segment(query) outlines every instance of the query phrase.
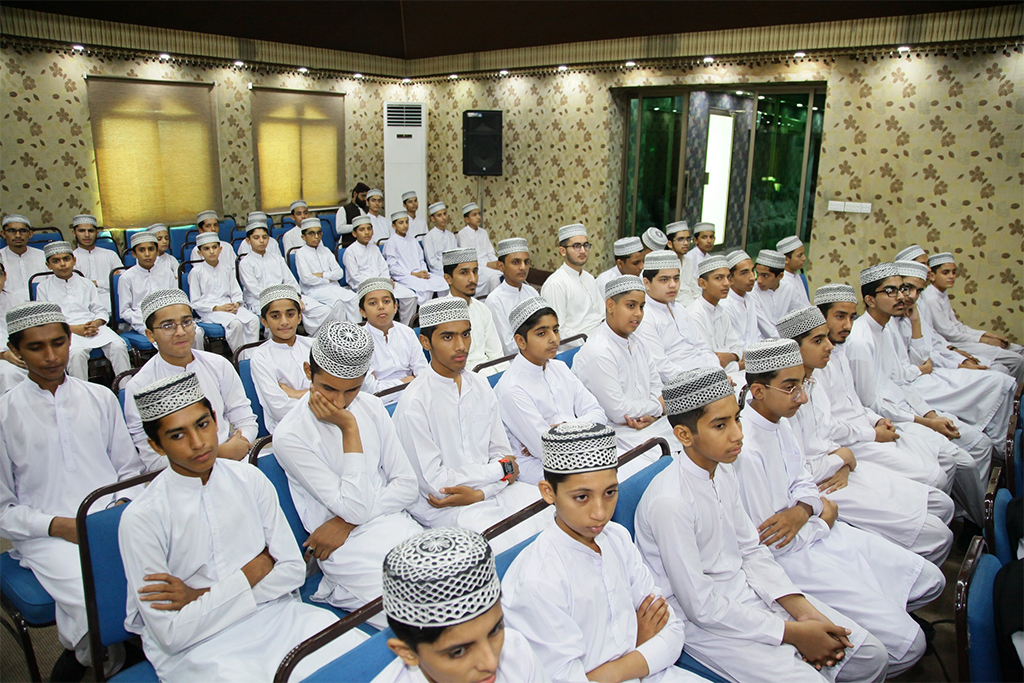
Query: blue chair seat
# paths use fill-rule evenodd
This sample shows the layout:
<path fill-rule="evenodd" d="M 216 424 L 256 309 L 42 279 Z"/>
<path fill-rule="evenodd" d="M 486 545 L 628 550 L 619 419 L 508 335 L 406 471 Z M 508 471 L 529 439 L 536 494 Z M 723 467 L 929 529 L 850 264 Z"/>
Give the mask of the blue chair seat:
<path fill-rule="evenodd" d="M 0 588 L 4 597 L 20 612 L 30 626 L 45 626 L 55 622 L 55 603 L 30 570 L 21 566 L 19 562 L 11 556 L 9 552 L 0 553 Z"/>
<path fill-rule="evenodd" d="M 989 554 L 981 554 L 978 558 L 973 576 L 971 580 L 967 603 L 967 617 L 970 681 L 1003 681 L 996 642 L 993 588 L 996 574 L 1001 567 L 997 557 Z"/>
<path fill-rule="evenodd" d="M 122 671 L 107 679 L 112 682 L 123 683 L 158 683 L 159 680 L 154 668 L 149 661 L 144 661 Z"/>
<path fill-rule="evenodd" d="M 396 658 L 395 654 L 387 647 L 387 641 L 395 636 L 390 628 L 386 628 L 332 662 L 325 665 L 304 680 L 307 683 L 334 683 L 338 681 L 347 681 L 353 683 L 369 683 Z"/>
<path fill-rule="evenodd" d="M 142 334 L 131 330 L 131 331 L 120 333 L 120 336 L 128 343 L 131 348 L 143 351 L 150 351 L 155 349 L 151 342 Z"/>
<path fill-rule="evenodd" d="M 562 361 L 571 369 L 574 357 L 581 347 L 580 345 L 561 352 L 556 355 L 556 359 Z"/>
<path fill-rule="evenodd" d="M 213 323 L 197 321 L 198 326 L 203 329 L 204 333 L 208 339 L 221 339 L 225 338 L 225 332 L 223 326 Z"/>
<path fill-rule="evenodd" d="M 1008 489 L 1002 488 L 997 491 L 994 504 L 993 517 L 993 537 L 992 550 L 1002 566 L 1014 559 L 1013 550 L 1011 546 L 1006 516 L 1007 507 L 1012 497 Z"/>
<path fill-rule="evenodd" d="M 676 662 L 676 666 L 695 674 L 714 683 L 728 683 L 728 681 L 712 671 L 684 651 Z"/>

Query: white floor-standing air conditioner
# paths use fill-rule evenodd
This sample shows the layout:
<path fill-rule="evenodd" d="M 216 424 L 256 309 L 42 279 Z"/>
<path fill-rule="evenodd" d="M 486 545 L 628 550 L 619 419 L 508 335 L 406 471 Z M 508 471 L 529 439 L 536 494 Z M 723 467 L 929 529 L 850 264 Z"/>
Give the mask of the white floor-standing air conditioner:
<path fill-rule="evenodd" d="M 418 216 L 424 217 L 429 203 L 427 196 L 427 111 L 425 103 L 407 102 L 384 102 L 384 178 L 385 212 L 387 216 L 404 209 L 400 195 L 415 189 L 419 202 Z"/>

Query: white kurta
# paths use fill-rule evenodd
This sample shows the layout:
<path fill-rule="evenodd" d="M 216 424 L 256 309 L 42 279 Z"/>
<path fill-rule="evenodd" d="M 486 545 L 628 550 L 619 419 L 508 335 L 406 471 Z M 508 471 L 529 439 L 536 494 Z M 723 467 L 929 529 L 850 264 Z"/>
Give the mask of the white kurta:
<path fill-rule="evenodd" d="M 624 274 L 619 271 L 617 264 L 612 266 L 612 267 L 604 271 L 595 278 L 596 287 L 601 296 L 604 298 L 606 286 L 609 281 Z"/>
<path fill-rule="evenodd" d="M 0 359 L 0 396 L 27 378 L 27 370 L 16 365 L 4 359 Z M 8 335 L 5 316 L 7 311 L 17 305 L 10 294 L 5 290 L 0 290 L 0 340 L 6 340 Z"/>
<path fill-rule="evenodd" d="M 605 319 L 605 300 L 602 293 L 598 291 L 594 277 L 585 270 L 578 272 L 564 263 L 542 284 L 541 295 L 557 313 L 561 336 L 564 339 L 583 333 L 588 335 Z"/>
<path fill-rule="evenodd" d="M 744 349 L 748 346 L 764 339 L 759 329 L 756 305 L 751 295 L 741 296 L 730 288 L 727 298 L 719 302 L 718 306 L 727 312 L 733 332 L 740 339 Z"/>
<path fill-rule="evenodd" d="M 375 215 L 372 213 L 368 213 L 373 227 L 373 235 L 371 239 L 371 244 L 376 245 L 381 240 L 388 239 L 394 235 L 391 223 L 386 216 L 380 215 Z"/>
<path fill-rule="evenodd" d="M 429 228 L 425 217 L 420 216 L 418 217 L 410 217 L 408 234 L 420 242 L 427 233 Z"/>
<path fill-rule="evenodd" d="M 689 305 L 687 309 L 694 326 L 707 346 L 715 353 L 732 353 L 742 358 L 744 345 L 742 340 L 734 330 L 728 312 L 719 304 L 714 306 L 702 296 Z M 740 369 L 737 361 L 731 361 L 725 368 L 727 372 L 736 372 Z"/>
<path fill-rule="evenodd" d="M 125 426 L 117 399 L 107 388 L 68 376 L 52 395 L 33 381 L 24 381 L 0 397 L 0 535 L 13 541 L 13 556 L 31 570 L 55 602 L 59 640 L 65 649 L 76 649 L 88 630 L 78 546 L 48 534 L 54 516 L 76 518 L 80 503 L 94 490 L 141 473 L 144 469 Z M 133 497 L 134 491 L 124 491 L 96 503 L 99 511 L 119 497 Z M 82 641 L 81 654 L 87 653 L 88 645 Z"/>
<path fill-rule="evenodd" d="M 476 296 L 486 296 L 496 288 L 500 281 L 501 273 L 486 264 L 497 261 L 496 251 L 490 239 L 488 231 L 483 228 L 474 228 L 466 225 L 457 232 L 457 248 L 475 248 L 477 251 L 479 270 L 478 290 Z"/>
<path fill-rule="evenodd" d="M 235 269 L 235 263 L 237 256 L 232 245 L 222 240 L 218 243 L 221 245 L 221 252 L 219 257 L 217 269 L 230 273 L 231 277 L 234 277 Z M 195 245 L 190 253 L 190 261 L 203 261 L 203 257 Z"/>
<path fill-rule="evenodd" d="M 702 292 L 699 286 L 696 265 L 689 259 L 684 257 L 681 261 L 679 289 L 676 298 L 676 303 L 681 306 L 687 306 L 701 296 Z M 687 254 L 687 256 L 694 251 L 700 251 L 692 248 Z"/>
<path fill-rule="evenodd" d="M 220 443 L 227 441 L 234 431 L 240 431 L 251 444 L 256 438 L 258 429 L 256 419 L 239 377 L 230 362 L 222 356 L 204 351 L 193 350 L 193 360 L 185 367 L 170 364 L 157 352 L 125 385 L 126 395 L 124 414 L 128 429 L 148 471 L 164 468 L 167 462 L 149 446 L 134 398 L 135 393 L 161 379 L 185 372 L 194 372 L 206 397 L 210 402 L 218 420 L 218 438 Z"/>
<path fill-rule="evenodd" d="M 176 275 L 170 273 L 167 269 L 155 264 L 152 269 L 147 270 L 136 264 L 125 271 L 118 280 L 118 294 L 119 318 L 130 326 L 132 330 L 141 334 L 145 334 L 146 329 L 144 320 L 141 313 L 141 302 L 152 292 L 164 289 L 178 289 L 178 283 Z"/>
<path fill-rule="evenodd" d="M 362 319 L 358 309 L 358 300 L 354 291 L 340 285 L 340 281 L 344 278 L 345 272 L 340 266 L 334 254 L 322 244 L 315 249 L 307 245 L 296 251 L 296 269 L 303 294 L 308 296 L 326 305 L 333 307 L 340 302 L 344 308 L 347 321 L 360 323 Z"/>
<path fill-rule="evenodd" d="M 514 341 L 514 331 L 510 329 L 509 314 L 516 305 L 524 300 L 535 297 L 539 295 L 536 289 L 530 285 L 525 283 L 518 289 L 511 286 L 506 281 L 502 281 L 490 294 L 484 302 L 491 311 L 494 325 L 502 345 L 502 349 L 505 355 L 510 355 L 520 351 Z"/>
<path fill-rule="evenodd" d="M 759 332 L 763 338 L 775 338 L 779 336 L 775 324 L 779 317 L 776 305 L 778 294 L 777 290 L 765 290 L 761 288 L 760 283 L 755 283 L 754 288 L 747 296 L 754 301 Z"/>
<path fill-rule="evenodd" d="M 346 280 L 347 286 L 357 291 L 362 281 L 370 277 L 391 278 L 390 271 L 380 249 L 372 244 L 364 245 L 357 242 L 345 248 L 342 260 L 347 275 Z M 399 310 L 399 318 L 406 323 L 411 322 L 418 308 L 418 297 L 417 293 L 405 286 L 396 282 L 394 288 Z"/>
<path fill-rule="evenodd" d="M 418 376 L 426 369 L 427 361 L 417 335 L 408 326 L 395 321 L 387 335 L 371 325 L 365 325 L 365 329 L 369 331 L 374 343 L 374 348 L 364 390 L 373 394 L 402 384 L 402 380 L 409 375 Z M 382 397 L 385 404 L 397 402 L 401 396 L 400 392 Z"/>
<path fill-rule="evenodd" d="M 283 257 L 280 246 L 275 238 L 269 238 L 265 254 Z M 239 245 L 237 252 L 238 257 L 252 253 L 252 248 L 247 239 L 242 241 Z"/>
<path fill-rule="evenodd" d="M 458 248 L 458 241 L 455 234 L 446 230 L 441 230 L 436 227 L 432 227 L 423 238 L 422 244 L 425 261 L 431 274 L 438 275 L 443 275 L 442 255 L 444 251 Z"/>
<path fill-rule="evenodd" d="M 700 681 L 704 679 L 674 666 L 682 651 L 684 635 L 683 620 L 670 608 L 669 620 L 656 636 L 637 646 L 637 611 L 647 596 L 660 594 L 654 580 L 625 527 L 610 521 L 595 541 L 602 551 L 596 552 L 554 525 L 546 529 L 515 558 L 502 580 L 502 603 L 508 625 L 525 636 L 554 683 L 573 683 L 586 680 L 588 672 L 635 651 L 639 652 L 647 663 L 650 674 L 642 679 L 647 682 Z"/>
<path fill-rule="evenodd" d="M 264 256 L 251 251 L 239 261 L 239 273 L 244 302 L 247 309 L 258 316 L 260 315 L 259 295 L 266 288 L 275 285 L 289 285 L 299 292 L 300 288 L 289 267 L 279 255 L 270 254 L 269 248 Z M 300 295 L 303 308 L 302 312 L 303 326 L 310 335 L 314 335 L 321 325 L 328 319 L 345 320 L 345 309 L 343 304 L 338 301 L 332 308 L 309 297 Z"/>
<path fill-rule="evenodd" d="M 278 423 L 298 404 L 299 399 L 290 398 L 279 385 L 283 384 L 295 390 L 308 390 L 311 381 L 306 377 L 304 366 L 309 360 L 313 341 L 311 337 L 296 336 L 292 345 L 281 344 L 269 339 L 254 350 L 250 358 L 250 370 L 259 401 L 263 409 L 265 426 L 269 434 L 274 434 Z"/>
<path fill-rule="evenodd" d="M 176 281 L 178 276 L 179 261 L 170 252 L 166 252 L 157 257 L 154 267 L 163 267 L 170 271 Z"/>
<path fill-rule="evenodd" d="M 81 247 L 76 248 L 73 253 L 76 260 L 75 269 L 80 271 L 87 279 L 93 281 L 99 290 L 101 302 L 107 310 L 109 319 L 110 299 L 110 273 L 119 268 L 125 268 L 119 254 L 111 250 L 94 246 L 91 251 Z"/>
<path fill-rule="evenodd" d="M 705 343 L 693 324 L 686 309 L 680 307 L 674 301 L 666 305 L 648 297 L 643 319 L 635 334 L 643 340 L 659 371 L 662 382 L 667 382 L 683 371 L 703 367 L 721 367 L 717 357 Z"/>
<path fill-rule="evenodd" d="M 807 291 L 804 287 L 802 278 L 798 275 L 785 270 L 776 293 L 774 307 L 776 315 L 776 320 L 791 312 L 811 305 Z"/>
<path fill-rule="evenodd" d="M 711 254 L 704 253 L 699 247 L 695 245 L 689 249 L 687 253 L 682 259 L 686 261 L 691 265 L 694 276 L 694 283 L 696 284 L 698 269 L 699 264 Z"/>
<path fill-rule="evenodd" d="M 338 620 L 330 611 L 300 602 L 297 592 L 305 578 L 305 565 L 271 483 L 258 469 L 246 463 L 218 460 L 204 486 L 198 477 L 185 477 L 167 467 L 123 513 L 119 529 L 119 541 L 128 587 L 127 630 L 141 635 L 145 654 L 161 681 L 270 681 L 284 656 L 295 646 Z M 180 610 L 162 611 L 141 600 L 137 590 L 154 582 L 144 580 L 145 575 L 165 573 L 179 578 L 193 588 L 210 590 Z M 366 634 L 353 630 L 314 655 L 314 662 L 303 660 L 298 677 L 308 674 L 366 639 Z M 266 549 L 276 563 L 270 573 L 252 587 L 241 568 Z"/>
<path fill-rule="evenodd" d="M 7 276 L 5 289 L 17 303 L 24 303 L 30 300 L 29 291 L 29 281 L 32 275 L 42 272 L 50 272 L 45 262 L 44 252 L 40 249 L 31 246 L 27 247 L 25 253 L 21 255 L 14 253 L 8 245 L 0 249 L 0 262 L 4 263 Z"/>
<path fill-rule="evenodd" d="M 305 242 L 302 236 L 301 230 L 299 226 L 294 226 L 281 236 L 281 249 L 285 257 L 292 249 L 305 246 Z"/>
<path fill-rule="evenodd" d="M 539 499 L 537 487 L 517 481 L 510 485 L 502 481 L 503 469 L 499 460 L 513 454 L 502 423 L 496 396 L 485 377 L 468 371 L 461 373 L 461 392 L 454 381 L 440 375 L 429 366 L 404 391 L 394 415 L 397 432 L 416 473 L 419 486 L 419 499 L 409 511 L 426 527 L 457 526 L 481 532 Z M 440 488 L 466 486 L 483 491 L 484 500 L 467 506 L 435 508 L 428 504 L 428 495 L 443 498 Z M 538 532 L 544 524 L 536 515 L 499 536 L 493 546 L 496 552 L 506 549 Z"/>
<path fill-rule="evenodd" d="M 220 267 L 220 262 L 216 268 L 205 262 L 194 265 L 188 276 L 191 304 L 202 321 L 218 324 L 224 327 L 227 342 L 232 351 L 236 351 L 244 345 L 258 341 L 260 326 L 259 316 L 243 306 L 243 295 L 233 270 L 229 272 Z M 236 312 L 214 311 L 214 307 L 234 303 L 241 305 Z"/>
<path fill-rule="evenodd" d="M 483 302 L 471 297 L 468 306 L 471 329 L 471 341 L 466 364 L 466 369 L 473 370 L 477 365 L 504 357 L 501 340 L 495 327 L 491 311 Z M 503 363 L 485 369 L 481 371 L 484 376 L 494 374 L 504 370 L 507 366 Z"/>
<path fill-rule="evenodd" d="M 608 420 L 596 399 L 564 362 L 555 359 L 547 361 L 543 367 L 536 365 L 520 354 L 514 358 L 495 386 L 495 392 L 502 407 L 502 419 L 514 452 L 519 460 L 520 477 L 525 483 L 537 484 L 543 477 L 541 436 L 553 426 L 564 422 L 583 421 L 605 424 Z"/>
<path fill-rule="evenodd" d="M 329 520 L 339 517 L 356 526 L 343 545 L 326 560 L 318 561 L 324 575 L 314 599 L 348 610 L 357 609 L 379 596 L 382 590 L 381 568 L 385 556 L 395 545 L 423 530 L 407 511 L 418 499 L 417 479 L 395 430 L 393 422 L 379 399 L 361 391 L 348 407 L 358 423 L 362 452 L 345 452 L 341 428 L 317 419 L 309 407 L 309 394 L 298 400 L 296 406 L 281 422 L 274 434 L 275 457 L 288 474 L 289 486 L 296 509 L 306 531 L 310 533 Z"/>
<path fill-rule="evenodd" d="M 410 231 L 403 238 L 396 233 L 384 243 L 383 254 L 387 262 L 391 278 L 418 293 L 420 305 L 437 295 L 447 294 L 449 287 L 442 276 L 432 275 L 426 279 L 414 276 L 410 273 L 427 271 L 422 248 Z"/>

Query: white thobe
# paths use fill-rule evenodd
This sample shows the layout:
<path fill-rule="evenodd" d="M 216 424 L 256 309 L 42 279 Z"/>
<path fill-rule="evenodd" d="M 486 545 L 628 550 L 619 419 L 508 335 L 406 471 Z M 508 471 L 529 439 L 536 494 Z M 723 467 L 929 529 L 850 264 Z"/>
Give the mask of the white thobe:
<path fill-rule="evenodd" d="M 158 256 L 154 266 L 164 267 L 170 271 L 176 282 L 178 275 L 179 261 L 169 251 Z"/>
<path fill-rule="evenodd" d="M 525 636 L 554 683 L 574 683 L 587 680 L 587 673 L 602 665 L 638 651 L 647 663 L 650 673 L 641 680 L 648 682 L 699 681 L 704 679 L 673 666 L 683 650 L 684 628 L 681 618 L 670 607 L 668 621 L 656 636 L 637 646 L 637 610 L 649 595 L 660 595 L 655 581 L 626 529 L 615 522 L 610 522 L 594 540 L 601 552 L 596 552 L 554 525 L 546 529 L 513 560 L 502 581 L 502 605 L 508 624 Z"/>
<path fill-rule="evenodd" d="M 231 278 L 235 278 L 235 263 L 237 256 L 232 245 L 222 240 L 219 243 L 221 246 L 217 269 L 230 273 Z M 190 254 L 190 261 L 205 261 L 199 251 L 197 246 L 194 246 Z"/>
<path fill-rule="evenodd" d="M 699 264 L 711 254 L 705 253 L 698 247 L 694 245 L 683 258 L 691 264 L 696 275 Z"/>
<path fill-rule="evenodd" d="M 362 281 L 370 277 L 379 277 L 392 279 L 388 266 L 380 249 L 372 244 L 364 245 L 356 242 L 345 248 L 342 259 L 344 268 L 347 274 L 346 283 L 352 290 L 357 290 Z M 399 310 L 399 316 L 402 321 L 407 323 L 411 322 L 416 313 L 418 306 L 418 295 L 414 291 L 399 283 L 395 283 L 394 288 Z"/>
<path fill-rule="evenodd" d="M 681 259 L 679 290 L 676 297 L 676 303 L 681 306 L 687 306 L 701 296 L 702 292 L 698 283 L 698 277 L 695 264 L 689 259 L 685 257 Z M 695 248 L 687 252 L 687 256 L 695 250 Z"/>
<path fill-rule="evenodd" d="M 457 236 L 451 232 L 433 227 L 423 238 L 422 244 L 426 263 L 431 274 L 438 275 L 443 275 L 442 253 L 446 251 L 458 248 Z"/>
<path fill-rule="evenodd" d="M 411 275 L 415 272 L 427 272 L 427 267 L 424 260 L 422 248 L 409 231 L 403 238 L 396 233 L 383 244 L 383 255 L 387 262 L 391 278 L 418 293 L 420 305 L 437 295 L 442 295 L 448 292 L 449 287 L 442 276 L 432 275 L 425 279 Z"/>
<path fill-rule="evenodd" d="M 78 325 L 97 320 L 109 321 L 109 306 L 102 303 L 99 290 L 93 282 L 73 272 L 68 281 L 55 276 L 42 278 L 38 285 L 36 299 L 58 304 L 69 325 Z M 88 380 L 88 363 L 91 350 L 99 348 L 110 362 L 115 376 L 130 369 L 130 361 L 127 344 L 106 324 L 99 326 L 96 336 L 88 337 L 72 333 L 67 373 L 80 379 Z"/>
<path fill-rule="evenodd" d="M 326 305 L 333 307 L 340 302 L 344 307 L 347 321 L 358 323 L 362 321 L 358 306 L 358 300 L 355 292 L 339 284 L 346 274 L 340 266 L 335 255 L 327 248 L 321 244 L 315 249 L 307 245 L 296 251 L 296 269 L 303 294 L 308 296 Z"/>
<path fill-rule="evenodd" d="M 486 299 L 485 303 L 492 313 L 493 322 L 502 345 L 502 349 L 505 355 L 510 355 L 520 351 L 514 340 L 514 331 L 510 329 L 509 312 L 519 303 L 527 299 L 539 296 L 537 290 L 530 285 L 525 283 L 518 289 L 511 286 L 506 281 L 502 281 L 490 294 Z"/>
<path fill-rule="evenodd" d="M 302 236 L 301 230 L 299 226 L 294 226 L 281 236 L 281 250 L 285 257 L 293 249 L 305 246 L 305 242 Z"/>
<path fill-rule="evenodd" d="M 748 405 L 742 413 L 745 428 L 743 450 L 733 465 L 738 479 L 740 497 L 747 513 L 757 526 L 773 515 L 803 502 L 812 508 L 812 515 L 786 546 L 780 549 L 777 543 L 768 546 L 777 561 L 801 590 L 818 598 L 852 618 L 883 642 L 890 657 L 890 673 L 896 674 L 912 665 L 924 654 L 924 635 L 907 613 L 938 597 L 945 583 L 940 569 L 914 554 L 875 534 L 857 529 L 841 521 L 835 521 L 831 528 L 820 516 L 823 506 L 817 486 L 804 467 L 804 457 L 789 421 L 784 417 L 776 423 L 769 421 Z"/>
<path fill-rule="evenodd" d="M 457 248 L 475 248 L 477 251 L 479 271 L 477 297 L 486 296 L 496 288 L 501 278 L 501 273 L 486 264 L 497 261 L 496 251 L 490 239 L 488 231 L 483 228 L 473 228 L 466 224 L 457 234 Z"/>
<path fill-rule="evenodd" d="M 0 396 L 27 378 L 27 370 L 0 358 Z M 6 312 L 17 304 L 6 290 L 0 290 L 0 340 L 6 340 L 8 336 L 6 321 Z"/>
<path fill-rule="evenodd" d="M 24 254 L 19 255 L 12 251 L 9 245 L 0 249 L 0 261 L 4 264 L 7 275 L 5 289 L 18 304 L 30 301 L 29 290 L 29 281 L 32 275 L 43 272 L 50 272 L 45 262 L 44 252 L 40 249 L 28 245 Z"/>
<path fill-rule="evenodd" d="M 605 300 L 602 293 L 598 291 L 596 281 L 592 275 L 584 270 L 578 272 L 567 264 L 563 264 L 542 284 L 541 295 L 555 311 L 559 320 L 561 338 L 565 339 L 582 333 L 589 335 L 605 319 Z"/>
<path fill-rule="evenodd" d="M 124 268 L 124 264 L 118 254 L 111 250 L 94 246 L 90 251 L 82 247 L 77 247 L 73 253 L 76 260 L 75 269 L 79 270 L 85 277 L 96 285 L 100 292 L 100 300 L 109 314 L 104 317 L 109 318 L 110 308 L 110 275 L 115 269 Z"/>
<path fill-rule="evenodd" d="M 270 253 L 269 248 L 263 256 L 252 251 L 239 261 L 239 273 L 244 303 L 247 309 L 258 316 L 261 314 L 259 295 L 267 287 L 283 284 L 291 286 L 299 293 L 300 288 L 289 267 L 281 257 Z M 345 309 L 343 303 L 337 302 L 332 308 L 310 297 L 301 295 L 303 325 L 307 333 L 313 335 L 327 319 L 345 320 Z"/>
<path fill-rule="evenodd" d="M 664 437 L 674 452 L 681 452 L 681 444 L 674 436 L 660 401 L 663 383 L 657 368 L 644 340 L 635 334 L 623 338 L 611 330 L 607 324 L 602 324 L 592 334 L 574 358 L 572 370 L 596 399 L 607 417 L 607 424 L 615 429 L 618 449 L 621 454 L 654 437 Z M 623 481 L 661 456 L 661 449 L 652 449 L 619 469 L 619 480 Z M 626 424 L 626 418 L 641 418 L 648 416 L 659 417 L 654 423 L 640 430 Z"/>
<path fill-rule="evenodd" d="M 749 681 L 751 671 L 758 671 L 760 681 L 821 681 L 823 677 L 834 681 L 857 657 L 859 648 L 869 637 L 865 630 L 809 595 L 812 604 L 835 623 L 853 630 L 849 637 L 855 648 L 835 667 L 818 672 L 803 661 L 795 647 L 783 644 L 784 622 L 792 618 L 776 601 L 780 598 L 801 593 L 759 539 L 757 531 L 741 504 L 735 472 L 729 467 L 719 465 L 713 478 L 684 455 L 678 457 L 653 479 L 641 499 L 635 515 L 635 541 L 662 594 L 685 623 L 685 651 L 706 666 L 733 681 Z"/>
<path fill-rule="evenodd" d="M 407 511 L 418 499 L 417 479 L 395 430 L 394 424 L 380 399 L 361 391 L 347 408 L 357 420 L 362 452 L 345 452 L 341 428 L 316 418 L 309 406 L 308 392 L 281 422 L 274 434 L 275 455 L 288 476 L 290 492 L 305 530 L 310 533 L 337 516 L 356 526 L 342 546 L 326 559 L 318 561 L 324 576 L 313 599 L 352 611 L 380 596 L 382 589 L 381 567 L 385 556 L 395 545 L 423 530 Z M 378 618 L 381 627 L 387 622 Z"/>
<path fill-rule="evenodd" d="M 719 302 L 719 306 L 728 313 L 733 332 L 741 340 L 743 349 L 763 339 L 758 323 L 756 304 L 750 295 L 741 296 L 730 288 L 727 298 Z"/>
<path fill-rule="evenodd" d="M 410 217 L 409 224 L 408 234 L 412 236 L 418 242 L 422 242 L 423 237 L 426 235 L 429 229 L 426 219 L 421 216 L 417 217 Z"/>
<path fill-rule="evenodd" d="M 157 352 L 125 385 L 126 395 L 124 414 L 128 429 L 148 471 L 163 468 L 166 464 L 163 456 L 157 454 L 148 443 L 134 398 L 136 393 L 158 380 L 185 372 L 194 372 L 205 395 L 217 416 L 219 443 L 223 444 L 235 431 L 239 431 L 251 444 L 256 438 L 258 429 L 255 415 L 238 375 L 229 361 L 220 355 L 197 350 L 192 350 L 193 360 L 184 367 L 170 364 Z"/>
<path fill-rule="evenodd" d="M 288 396 L 281 387 L 282 383 L 295 390 L 301 391 L 308 390 L 311 381 L 305 375 L 304 364 L 309 362 L 311 348 L 313 341 L 311 337 L 296 336 L 292 345 L 282 344 L 270 339 L 254 350 L 250 358 L 250 371 L 260 404 L 263 409 L 265 427 L 270 434 L 274 434 L 278 424 L 300 400 Z"/>
<path fill-rule="evenodd" d="M 427 361 L 417 335 L 408 326 L 395 321 L 386 335 L 375 327 L 367 323 L 364 328 L 370 332 L 374 345 L 369 372 L 364 390 L 374 393 L 400 385 L 403 379 L 409 375 L 418 376 L 426 369 Z M 385 404 L 394 403 L 400 399 L 402 393 L 394 393 L 383 397 Z"/>
<path fill-rule="evenodd" d="M 752 298 L 756 312 L 758 329 L 763 338 L 775 338 L 779 336 L 775 324 L 779 317 L 776 307 L 778 296 L 777 290 L 766 290 L 761 288 L 760 283 L 755 283 L 754 288 L 747 296 Z"/>
<path fill-rule="evenodd" d="M 553 426 L 564 422 L 583 421 L 605 424 L 608 418 L 594 397 L 564 362 L 554 359 L 547 361 L 543 367 L 536 365 L 520 354 L 514 358 L 495 386 L 495 392 L 502 407 L 502 419 L 520 468 L 520 477 L 525 483 L 537 484 L 543 477 L 541 436 Z"/>
<path fill-rule="evenodd" d="M 694 326 L 686 309 L 680 307 L 674 302 L 665 304 L 648 297 L 643 319 L 635 334 L 643 340 L 660 374 L 662 382 L 667 382 L 683 371 L 703 367 L 721 367 L 718 358 L 704 342 Z"/>
<path fill-rule="evenodd" d="M 276 239 L 270 238 L 266 248 L 266 254 L 278 256 L 284 258 L 280 247 Z M 252 253 L 252 248 L 247 239 L 242 241 L 239 245 L 237 252 L 238 257 Z M 300 234 L 300 243 L 301 241 L 301 232 Z"/>
<path fill-rule="evenodd" d="M 741 339 L 732 328 L 731 320 L 728 313 L 720 304 L 714 305 L 701 296 L 689 305 L 687 309 L 694 326 L 707 346 L 715 353 L 732 353 L 742 358 L 744 345 Z M 729 373 L 738 372 L 739 366 L 737 361 L 730 361 L 724 368 Z"/>
<path fill-rule="evenodd" d="M 478 365 L 490 361 L 504 357 L 501 340 L 495 327 L 491 310 L 484 303 L 471 296 L 468 307 L 471 329 L 471 341 L 466 364 L 466 368 L 472 370 Z M 481 371 L 484 376 L 494 374 L 504 370 L 507 366 L 503 363 L 485 369 Z"/>
<path fill-rule="evenodd" d="M 145 321 L 141 313 L 141 304 L 145 297 L 156 291 L 166 289 L 179 289 L 177 277 L 165 268 L 160 267 L 155 263 L 152 269 L 147 270 L 136 264 L 125 271 L 118 280 L 118 316 L 136 332 L 144 335 L 146 331 Z"/>
<path fill-rule="evenodd" d="M 194 266 L 188 276 L 191 305 L 202 321 L 218 324 L 224 327 L 227 342 L 232 351 L 236 351 L 244 345 L 256 342 L 259 336 L 260 326 L 259 316 L 243 306 L 243 295 L 233 270 L 229 272 L 220 267 L 216 267 L 204 262 Z M 240 304 L 237 312 L 215 311 L 214 307 L 231 303 Z"/>
<path fill-rule="evenodd" d="M 426 527 L 457 526 L 481 532 L 539 499 L 538 488 L 519 481 L 509 484 L 503 481 L 503 469 L 499 460 L 513 454 L 502 423 L 497 399 L 486 378 L 470 371 L 461 372 L 461 390 L 454 380 L 441 376 L 429 364 L 422 374 L 412 381 L 399 402 L 394 415 L 396 429 L 417 476 L 419 487 L 419 498 L 409 511 Z M 467 506 L 435 508 L 428 504 L 428 495 L 444 498 L 440 488 L 466 486 L 483 491 L 484 500 Z M 544 525 L 536 515 L 499 536 L 493 544 L 496 553 L 508 548 L 538 532 Z"/>
<path fill-rule="evenodd" d="M 807 291 L 804 286 L 801 276 L 785 270 L 776 293 L 774 307 L 777 320 L 791 312 L 811 305 Z"/>
<path fill-rule="evenodd" d="M 83 657 L 89 649 L 84 637 L 88 629 L 78 546 L 48 533 L 54 516 L 75 518 L 82 501 L 96 489 L 140 474 L 144 469 L 125 426 L 116 397 L 106 388 L 67 376 L 52 395 L 31 380 L 24 381 L 0 397 L 0 535 L 13 541 L 12 556 L 33 572 L 47 593 L 55 600 L 58 638 L 65 649 L 77 649 Z M 122 491 L 95 504 L 100 510 L 118 498 L 132 496 L 134 491 Z"/>
<path fill-rule="evenodd" d="M 617 265 L 614 265 L 600 274 L 595 279 L 597 290 L 602 297 L 604 297 L 606 288 L 608 282 L 615 278 L 624 275 L 619 270 Z"/>
<path fill-rule="evenodd" d="M 184 476 L 167 467 L 123 513 L 119 528 L 119 541 L 128 588 L 126 629 L 141 635 L 145 654 L 161 681 L 270 681 L 284 656 L 295 646 L 338 620 L 331 611 L 301 602 L 297 594 L 305 579 L 305 563 L 281 508 L 273 485 L 258 469 L 246 463 L 217 460 L 205 485 L 198 477 Z M 194 589 L 210 589 L 180 610 L 161 611 L 141 599 L 138 589 L 154 582 L 143 577 L 159 573 L 174 575 Z M 329 661 L 366 640 L 366 635 L 354 629 L 329 645 L 330 654 L 319 650 L 312 661 L 303 660 L 296 680 L 315 671 Z M 241 568 L 266 549 L 274 560 L 273 570 L 252 587 Z"/>
<path fill-rule="evenodd" d="M 373 226 L 373 234 L 371 240 L 371 244 L 376 245 L 380 240 L 389 239 L 395 234 L 390 221 L 386 216 L 367 213 Z"/>

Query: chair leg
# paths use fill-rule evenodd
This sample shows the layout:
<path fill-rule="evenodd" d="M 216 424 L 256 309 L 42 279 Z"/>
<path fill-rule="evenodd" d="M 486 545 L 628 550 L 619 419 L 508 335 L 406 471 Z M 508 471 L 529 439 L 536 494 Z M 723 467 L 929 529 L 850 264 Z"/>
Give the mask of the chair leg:
<path fill-rule="evenodd" d="M 17 610 L 9 609 L 7 613 L 13 623 L 13 625 L 3 620 L 3 624 L 14 637 L 20 640 L 24 653 L 29 674 L 29 678 L 32 683 L 41 683 L 42 680 L 27 624 L 22 615 Z"/>

